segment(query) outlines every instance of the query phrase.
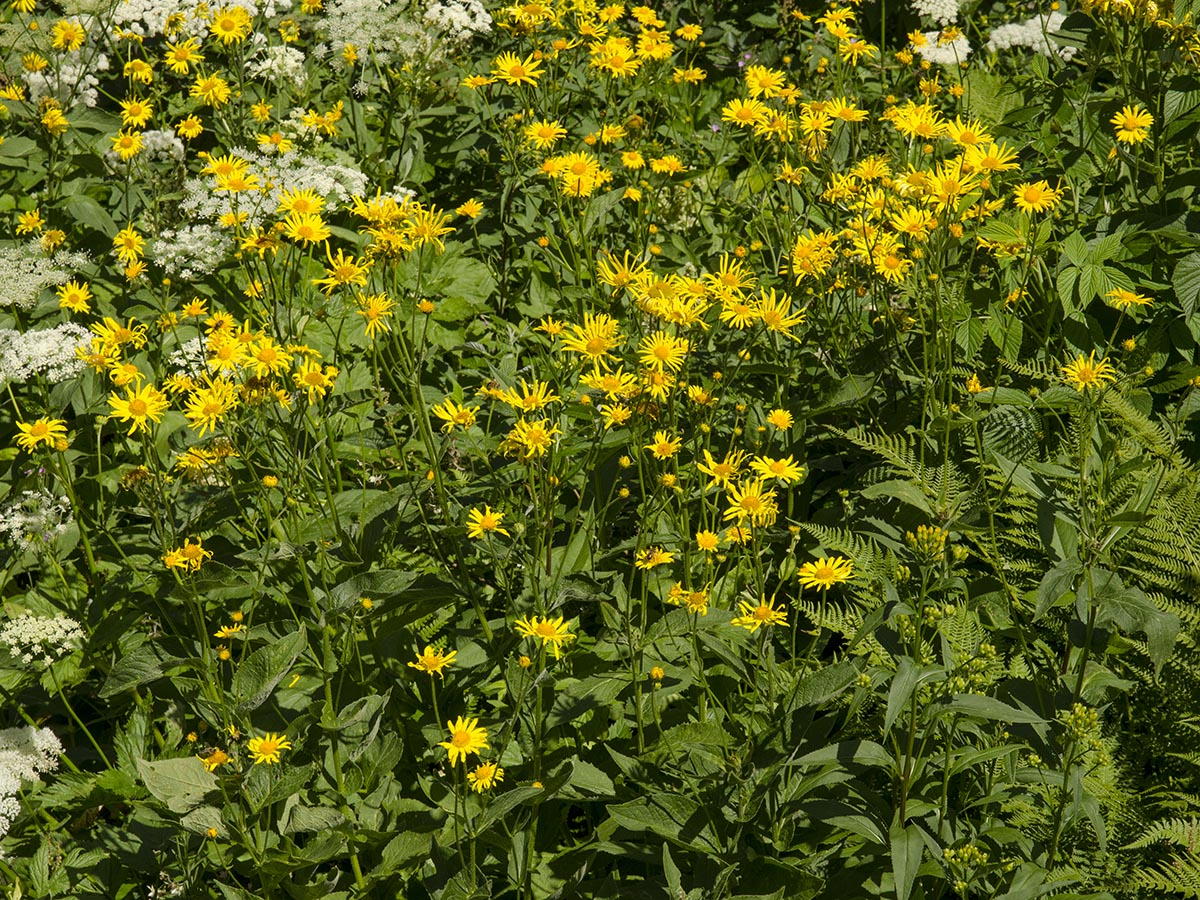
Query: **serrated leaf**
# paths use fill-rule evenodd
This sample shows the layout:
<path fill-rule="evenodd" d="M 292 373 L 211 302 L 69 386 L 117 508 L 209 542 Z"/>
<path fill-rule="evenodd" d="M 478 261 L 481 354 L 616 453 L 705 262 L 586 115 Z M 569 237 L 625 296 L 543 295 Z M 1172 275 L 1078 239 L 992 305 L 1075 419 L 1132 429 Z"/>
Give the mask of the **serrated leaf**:
<path fill-rule="evenodd" d="M 848 687 L 858 676 L 862 670 L 861 665 L 851 660 L 843 660 L 802 679 L 793 690 L 787 709 L 788 714 L 806 706 L 820 706 Z"/>

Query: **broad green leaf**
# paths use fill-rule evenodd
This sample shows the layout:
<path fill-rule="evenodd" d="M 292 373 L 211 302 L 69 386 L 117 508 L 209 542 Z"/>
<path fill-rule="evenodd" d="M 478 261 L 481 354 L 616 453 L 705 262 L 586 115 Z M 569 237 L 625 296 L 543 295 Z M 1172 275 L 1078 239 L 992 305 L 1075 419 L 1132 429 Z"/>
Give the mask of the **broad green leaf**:
<path fill-rule="evenodd" d="M 1026 723 L 1037 724 L 1045 722 L 1044 718 L 1030 711 L 1014 707 L 992 697 L 974 694 L 954 694 L 943 699 L 933 708 L 938 716 L 957 714 L 970 717 L 1014 723 Z"/>
<path fill-rule="evenodd" d="M 921 836 L 919 827 L 915 824 L 910 824 L 905 828 L 896 823 L 891 830 L 890 839 L 892 863 L 897 900 L 908 900 L 918 873 L 924 849 L 924 842 Z"/>
<path fill-rule="evenodd" d="M 99 231 L 107 238 L 112 238 L 118 231 L 117 226 L 108 211 L 93 198 L 85 194 L 76 194 L 65 199 L 64 204 L 72 217 L 77 221 L 95 230 Z"/>
<path fill-rule="evenodd" d="M 675 794 L 656 792 L 626 803 L 610 805 L 608 811 L 611 817 L 624 828 L 632 831 L 643 832 L 704 853 L 720 853 L 720 843 L 714 834 L 708 812 L 705 807 L 691 799 Z"/>
<path fill-rule="evenodd" d="M 789 713 L 806 706 L 819 707 L 838 694 L 855 681 L 862 670 L 864 662 L 854 660 L 843 660 L 802 679 L 793 690 L 787 709 Z"/>
<path fill-rule="evenodd" d="M 663 867 L 668 889 L 668 897 L 672 900 L 678 900 L 685 895 L 682 885 L 681 872 L 671 856 L 668 843 L 664 843 L 662 851 Z"/>
<path fill-rule="evenodd" d="M 1063 253 L 1073 266 L 1081 267 L 1091 260 L 1087 242 L 1079 231 L 1075 231 L 1062 241 L 1061 248 Z"/>
<path fill-rule="evenodd" d="M 335 828 L 345 822 L 345 816 L 339 811 L 327 806 L 305 806 L 298 803 L 286 807 L 278 827 L 281 834 L 324 831 Z"/>
<path fill-rule="evenodd" d="M 1185 313 L 1189 316 L 1194 315 L 1200 307 L 1200 250 L 1185 257 L 1176 265 L 1172 278 L 1172 283 L 1177 299 Z"/>
<path fill-rule="evenodd" d="M 875 499 L 881 497 L 891 497 L 916 508 L 927 515 L 932 516 L 933 512 L 927 499 L 920 489 L 908 481 L 901 479 L 895 479 L 870 485 L 862 489 L 859 493 L 865 499 Z"/>
<path fill-rule="evenodd" d="M 216 829 L 218 836 L 223 837 L 227 836 L 227 830 L 223 823 L 220 809 L 210 805 L 200 805 L 182 816 L 180 823 L 184 828 L 196 834 L 206 835 L 210 829 Z"/>
<path fill-rule="evenodd" d="M 545 780 L 542 786 L 524 785 L 515 787 L 501 793 L 492 800 L 477 821 L 475 834 L 479 835 L 489 829 L 515 809 L 528 802 L 540 802 L 556 795 L 565 785 L 569 784 L 573 776 L 573 767 L 569 763 L 563 770 L 554 776 Z"/>
<path fill-rule="evenodd" d="M 307 646 L 307 633 L 303 626 L 299 630 L 289 633 L 280 639 L 257 650 L 239 665 L 232 680 L 232 694 L 240 712 L 250 712 L 263 704 Z"/>
<path fill-rule="evenodd" d="M 218 787 L 217 777 L 205 769 L 204 765 L 196 756 L 154 761 L 139 760 L 137 764 L 139 774 L 150 793 L 173 812 L 182 814 L 199 805 L 207 794 Z"/>
<path fill-rule="evenodd" d="M 99 695 L 103 700 L 112 697 L 124 691 L 133 689 L 157 680 L 169 669 L 195 665 L 199 660 L 178 658 L 166 654 L 160 647 L 153 643 L 146 643 L 118 659 L 99 691 Z"/>
<path fill-rule="evenodd" d="M 809 753 L 796 760 L 797 765 L 823 765 L 837 763 L 843 765 L 850 763 L 888 768 L 895 764 L 895 759 L 886 749 L 876 742 L 868 740 L 852 740 L 833 744 Z"/>
<path fill-rule="evenodd" d="M 901 657 L 890 687 L 883 728 L 883 736 L 887 735 L 902 710 L 906 707 L 922 676 L 922 669 L 908 657 Z"/>
<path fill-rule="evenodd" d="M 996 305 L 987 321 L 986 327 L 989 338 L 1005 358 L 1011 361 L 1016 361 L 1020 352 L 1023 330 L 1020 319 L 1012 313 L 1004 312 Z"/>
<path fill-rule="evenodd" d="M 1043 576 L 1037 592 L 1038 599 L 1035 614 L 1035 619 L 1042 617 L 1047 611 L 1057 605 L 1064 595 L 1073 595 L 1075 580 L 1083 570 L 1082 564 L 1077 560 L 1067 560 L 1049 571 Z"/>

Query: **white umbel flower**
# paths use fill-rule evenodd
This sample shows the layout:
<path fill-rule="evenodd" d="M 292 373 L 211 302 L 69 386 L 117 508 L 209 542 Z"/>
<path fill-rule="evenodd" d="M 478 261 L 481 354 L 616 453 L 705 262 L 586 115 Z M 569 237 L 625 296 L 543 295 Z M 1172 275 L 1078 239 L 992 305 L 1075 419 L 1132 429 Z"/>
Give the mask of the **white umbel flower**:
<path fill-rule="evenodd" d="M 1069 61 L 1078 50 L 1074 47 L 1059 46 L 1050 36 L 1060 29 L 1066 17 L 1062 12 L 1052 12 L 1044 16 L 1034 16 L 1024 22 L 999 26 L 992 31 L 987 46 L 988 51 L 995 52 L 1018 47 L 1031 49 L 1047 57 L 1056 56 Z"/>
<path fill-rule="evenodd" d="M 22 727 L 0 730 L 0 838 L 5 836 L 20 811 L 20 804 L 17 798 L 24 785 L 40 781 L 40 775 L 52 772 L 57 768 L 62 749 L 59 739 L 49 728 Z"/>
<path fill-rule="evenodd" d="M 65 533 L 73 521 L 71 506 L 67 498 L 55 496 L 43 488 L 36 490 L 23 492 L 19 498 L 0 509 L 0 537 L 7 536 L 8 540 L 23 550 L 48 548 L 56 538 Z"/>
<path fill-rule="evenodd" d="M 940 32 L 932 31 L 924 33 L 925 43 L 915 47 L 915 51 L 923 58 L 936 65 L 956 65 L 966 61 L 973 50 L 966 36 L 961 33 L 950 41 L 940 41 Z"/>
<path fill-rule="evenodd" d="M 959 0 L 914 0 L 912 7 L 917 14 L 931 19 L 936 23 L 942 26 L 946 26 L 954 23 L 958 20 L 959 6 Z"/>
<path fill-rule="evenodd" d="M 27 666 L 38 664 L 46 668 L 55 661 L 80 647 L 84 639 L 84 634 L 78 622 L 66 616 L 42 616 L 26 612 L 0 626 L 0 646 L 14 658 Z"/>

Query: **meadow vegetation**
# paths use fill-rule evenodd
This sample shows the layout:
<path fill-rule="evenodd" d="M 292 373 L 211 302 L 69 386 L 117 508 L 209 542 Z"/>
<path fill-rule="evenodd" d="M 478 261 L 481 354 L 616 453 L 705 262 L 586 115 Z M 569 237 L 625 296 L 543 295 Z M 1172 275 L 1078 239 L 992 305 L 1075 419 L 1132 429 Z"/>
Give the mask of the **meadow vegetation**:
<path fill-rule="evenodd" d="M 1090 0 L 1045 6 L 976 0 L 603 3 L 573 0 L 484 5 L 480 0 L 6 0 L 0 18 L 0 802 L 0 885 L 8 898 L 283 900 L 545 898 L 1102 898 L 1200 895 L 1200 604 L 1200 364 L 1200 2 Z"/>

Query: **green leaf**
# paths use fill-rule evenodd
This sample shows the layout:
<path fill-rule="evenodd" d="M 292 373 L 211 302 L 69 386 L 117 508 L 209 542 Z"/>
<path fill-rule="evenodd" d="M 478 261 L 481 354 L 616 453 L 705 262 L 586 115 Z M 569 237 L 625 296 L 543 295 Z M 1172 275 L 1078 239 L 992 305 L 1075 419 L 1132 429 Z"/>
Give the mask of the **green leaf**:
<path fill-rule="evenodd" d="M 227 836 L 227 831 L 223 823 L 220 810 L 216 806 L 206 805 L 201 805 L 183 815 L 180 821 L 181 826 L 194 833 L 204 835 L 211 829 L 216 829 L 218 836 Z"/>
<path fill-rule="evenodd" d="M 381 876 L 409 867 L 428 857 L 432 844 L 433 834 L 408 831 L 395 836 L 384 848 L 381 855 L 382 861 L 374 874 Z"/>
<path fill-rule="evenodd" d="M 647 832 L 657 838 L 663 838 L 684 847 L 707 854 L 720 854 L 720 843 L 714 834 L 705 807 L 690 799 L 676 794 L 657 792 L 626 803 L 610 805 L 608 811 L 613 820 L 626 829 L 637 832 Z"/>
<path fill-rule="evenodd" d="M 901 657 L 890 687 L 887 706 L 883 728 L 883 736 L 887 735 L 902 710 L 908 702 L 921 679 L 923 670 L 908 657 Z"/>
<path fill-rule="evenodd" d="M 865 499 L 874 499 L 880 497 L 891 497 L 916 508 L 929 516 L 933 516 L 933 512 L 926 497 L 921 490 L 910 482 L 902 479 L 895 479 L 870 485 L 862 489 L 859 493 Z"/>
<path fill-rule="evenodd" d="M 894 824 L 891 830 L 890 839 L 893 870 L 897 900 L 908 900 L 918 873 L 924 849 L 924 843 L 919 828 L 915 823 L 903 828 L 898 824 Z"/>
<path fill-rule="evenodd" d="M 1007 360 L 1016 361 L 1019 356 L 1023 334 L 1023 328 L 1018 317 L 1010 313 L 1002 311 L 998 306 L 993 306 L 992 315 L 987 319 L 986 327 L 989 338 Z"/>
<path fill-rule="evenodd" d="M 794 689 L 787 708 L 789 714 L 800 708 L 809 706 L 819 707 L 838 694 L 854 682 L 862 670 L 862 663 L 851 660 L 844 660 L 827 667 L 801 680 Z"/>
<path fill-rule="evenodd" d="M 183 814 L 200 804 L 206 794 L 217 789 L 218 783 L 217 778 L 206 770 L 202 762 L 196 756 L 150 762 L 145 760 L 137 760 L 138 771 L 147 789 L 157 799 L 166 805 L 172 812 Z"/>
<path fill-rule="evenodd" d="M 502 793 L 492 800 L 477 821 L 476 830 L 477 836 L 489 829 L 515 809 L 528 801 L 540 802 L 551 798 L 573 779 L 573 767 L 569 763 L 561 772 L 545 781 L 542 787 L 530 785 L 519 786 Z"/>
<path fill-rule="evenodd" d="M 895 759 L 886 749 L 876 742 L 868 740 L 852 740 L 836 743 L 809 753 L 796 760 L 797 765 L 823 765 L 836 763 L 843 765 L 850 763 L 888 768 L 894 765 Z"/>
<path fill-rule="evenodd" d="M 1050 609 L 1059 604 L 1064 595 L 1073 594 L 1075 580 L 1083 570 L 1082 564 L 1077 560 L 1067 560 L 1046 573 L 1039 586 L 1037 595 L 1038 599 L 1035 615 L 1035 620 L 1042 617 Z"/>
<path fill-rule="evenodd" d="M 1086 303 L 1093 299 L 1105 296 L 1112 288 L 1112 283 L 1109 277 L 1107 269 L 1102 265 L 1090 263 L 1080 268 L 1079 285 L 1079 295 L 1082 302 Z"/>
<path fill-rule="evenodd" d="M 615 700 L 629 684 L 627 678 L 599 675 L 580 680 L 564 679 L 560 682 L 551 708 L 547 714 L 546 721 L 547 727 L 571 721 L 590 710 Z"/>
<path fill-rule="evenodd" d="M 583 234 L 589 234 L 603 223 L 610 211 L 619 204 L 624 194 L 624 188 L 619 188 L 596 196 L 588 200 L 584 217 L 583 228 Z"/>
<path fill-rule="evenodd" d="M 960 323 L 956 330 L 955 338 L 963 353 L 964 359 L 969 360 L 975 357 L 982 345 L 985 337 L 985 330 L 982 320 L 975 316 L 971 316 Z"/>
<path fill-rule="evenodd" d="M 668 896 L 673 900 L 677 900 L 685 896 L 681 879 L 681 873 L 671 856 L 668 843 L 663 843 L 663 867 L 668 889 Z"/>
<path fill-rule="evenodd" d="M 93 198 L 85 194 L 76 194 L 66 198 L 64 204 L 73 219 L 78 222 L 102 233 L 108 238 L 112 238 L 119 229 L 109 213 Z"/>
<path fill-rule="evenodd" d="M 166 670 L 179 667 L 196 665 L 197 660 L 177 658 L 168 655 L 155 643 L 146 643 L 118 659 L 99 691 L 99 697 L 106 699 L 157 680 Z"/>
<path fill-rule="evenodd" d="M 1172 284 L 1179 302 L 1185 313 L 1190 316 L 1195 314 L 1200 304 L 1200 250 L 1185 257 L 1176 265 L 1172 278 Z"/>
<path fill-rule="evenodd" d="M 1124 585 L 1115 573 L 1099 568 L 1092 570 L 1090 578 L 1085 578 L 1079 587 L 1078 600 L 1081 613 L 1086 611 L 1089 600 L 1097 604 L 1096 625 L 1103 628 L 1114 627 L 1124 633 L 1144 633 L 1147 639 L 1147 652 L 1155 669 L 1159 670 L 1172 654 L 1180 629 L 1179 619 L 1175 615 L 1159 610 L 1139 588 Z"/>
<path fill-rule="evenodd" d="M 939 701 L 935 708 L 939 716 L 953 713 L 970 717 L 1009 722 L 1039 724 L 1045 722 L 1044 718 L 1030 711 L 1011 706 L 995 698 L 976 694 L 954 694 Z"/>
<path fill-rule="evenodd" d="M 1059 298 L 1064 308 L 1064 314 L 1068 315 L 1075 310 L 1074 296 L 1080 270 L 1076 267 L 1068 267 L 1060 271 L 1056 281 Z"/>
<path fill-rule="evenodd" d="M 1190 74 L 1173 78 L 1164 96 L 1164 126 L 1169 125 L 1175 120 L 1191 111 L 1200 105 L 1200 80 Z"/>
<path fill-rule="evenodd" d="M 285 835 L 306 832 L 318 832 L 333 829 L 345 822 L 345 816 L 340 812 L 327 806 L 305 806 L 298 804 L 286 806 L 279 825 L 279 832 Z"/>
<path fill-rule="evenodd" d="M 307 646 L 307 633 L 302 625 L 301 628 L 254 652 L 239 665 L 232 680 L 232 692 L 239 712 L 250 712 L 263 704 Z"/>
<path fill-rule="evenodd" d="M 1086 240 L 1079 231 L 1075 231 L 1062 241 L 1061 250 L 1074 267 L 1082 267 L 1089 261 L 1090 255 Z"/>
<path fill-rule="evenodd" d="M 564 793 L 579 793 L 605 797 L 616 797 L 616 789 L 612 780 L 607 774 L 597 767 L 590 763 L 575 759 L 572 763 L 574 771 L 569 785 L 564 789 Z"/>

